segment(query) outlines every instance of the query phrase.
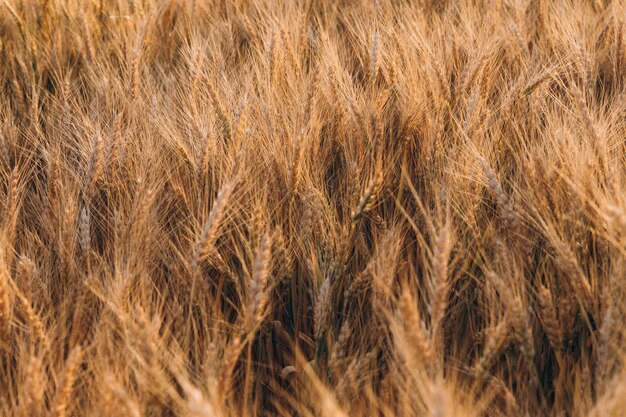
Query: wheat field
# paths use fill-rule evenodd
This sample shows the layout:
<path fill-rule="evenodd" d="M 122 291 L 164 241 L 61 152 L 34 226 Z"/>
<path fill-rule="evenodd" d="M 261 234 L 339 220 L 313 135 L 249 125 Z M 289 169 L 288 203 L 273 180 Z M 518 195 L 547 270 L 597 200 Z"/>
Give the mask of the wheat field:
<path fill-rule="evenodd" d="M 292 0 L 0 0 L 0 416 L 15 417 L 421 416 L 598 416 L 626 416 L 625 324 L 626 320 L 626 5 L 623 0 Z"/>

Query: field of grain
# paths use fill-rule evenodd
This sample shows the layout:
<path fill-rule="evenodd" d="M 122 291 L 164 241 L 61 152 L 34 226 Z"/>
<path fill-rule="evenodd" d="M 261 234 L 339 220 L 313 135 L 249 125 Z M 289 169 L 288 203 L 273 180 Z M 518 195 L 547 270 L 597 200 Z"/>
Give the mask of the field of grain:
<path fill-rule="evenodd" d="M 429 416 L 434 417 L 626 416 L 625 322 L 626 318 L 626 2 L 622 0 L 0 0 L 0 416 L 31 417 Z"/>

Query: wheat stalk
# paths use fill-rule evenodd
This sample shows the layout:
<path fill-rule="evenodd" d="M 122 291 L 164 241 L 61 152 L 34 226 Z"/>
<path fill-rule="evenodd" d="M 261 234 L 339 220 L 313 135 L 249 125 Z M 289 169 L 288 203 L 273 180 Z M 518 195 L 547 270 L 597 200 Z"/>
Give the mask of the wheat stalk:
<path fill-rule="evenodd" d="M 72 350 L 66 361 L 62 378 L 57 388 L 53 405 L 52 414 L 53 417 L 66 417 L 67 415 L 69 402 L 75 380 L 76 380 L 78 368 L 82 362 L 83 356 L 83 352 L 80 346 L 76 346 Z"/>
<path fill-rule="evenodd" d="M 34 310 L 30 301 L 22 292 L 16 289 L 16 295 L 22 306 L 24 316 L 26 321 L 43 347 L 45 351 L 49 350 L 50 344 L 50 340 L 44 324 L 40 317 Z"/>
<path fill-rule="evenodd" d="M 380 54 L 379 50 L 380 46 L 380 33 L 377 29 L 374 33 L 371 45 L 370 54 L 370 71 L 372 79 L 376 79 L 378 75 L 380 66 Z"/>
<path fill-rule="evenodd" d="M 499 182 L 494 173 L 484 158 L 480 158 L 479 162 L 487 178 L 488 178 L 489 186 L 495 195 L 498 206 L 501 209 L 502 217 L 505 222 L 509 227 L 513 228 L 517 222 L 517 217 L 516 212 L 512 203 Z"/>
<path fill-rule="evenodd" d="M 223 184 L 214 202 L 208 217 L 202 229 L 202 231 L 194 247 L 191 259 L 191 270 L 194 277 L 194 285 L 200 270 L 200 263 L 203 257 L 213 249 L 221 222 L 224 217 L 226 207 L 236 184 L 236 179 L 231 179 Z"/>
<path fill-rule="evenodd" d="M 508 322 L 504 321 L 500 321 L 494 328 L 487 332 L 486 340 L 483 349 L 482 354 L 474 366 L 474 370 L 481 380 L 484 380 L 488 378 L 488 374 L 496 357 L 505 347 L 510 329 Z"/>
<path fill-rule="evenodd" d="M 314 309 L 314 336 L 317 343 L 320 343 L 328 327 L 330 316 L 330 311 L 331 307 L 330 303 L 331 293 L 331 284 L 330 277 L 326 276 L 322 281 L 315 300 Z"/>
<path fill-rule="evenodd" d="M 553 297 L 550 290 L 546 287 L 540 285 L 538 292 L 538 300 L 545 331 L 551 344 L 556 351 L 560 350 L 562 346 L 563 336 L 563 332 L 558 320 L 556 308 L 553 301 Z"/>
<path fill-rule="evenodd" d="M 263 237 L 254 263 L 254 267 L 249 289 L 248 303 L 246 309 L 247 320 L 246 331 L 250 333 L 259 326 L 266 314 L 266 308 L 269 296 L 268 291 L 268 281 L 271 271 L 272 238 L 267 232 Z"/>
<path fill-rule="evenodd" d="M 353 224 L 359 220 L 362 216 L 372 209 L 380 192 L 381 187 L 383 180 L 382 170 L 378 170 L 374 177 L 370 181 L 367 187 L 361 196 L 357 205 L 351 216 Z"/>
<path fill-rule="evenodd" d="M 451 248 L 450 227 L 448 222 L 440 231 L 437 237 L 433 257 L 433 286 L 434 284 L 433 299 L 431 309 L 431 322 L 433 338 L 437 335 L 445 314 L 449 290 L 448 269 L 448 262 Z"/>
<path fill-rule="evenodd" d="M 422 362 L 429 363 L 433 354 L 433 349 L 431 341 L 426 332 L 424 324 L 420 318 L 414 298 L 406 288 L 400 296 L 398 307 L 406 331 L 405 336 L 412 351 L 413 357 L 418 363 Z"/>
<path fill-rule="evenodd" d="M 220 100 L 216 89 L 213 83 L 209 80 L 206 85 L 214 108 L 218 117 L 225 136 L 228 139 L 232 138 L 232 124 Z"/>
<path fill-rule="evenodd" d="M 7 337 L 9 333 L 11 324 L 11 304 L 9 296 L 8 283 L 7 285 L 4 269 L 0 278 L 0 333 L 3 339 Z"/>

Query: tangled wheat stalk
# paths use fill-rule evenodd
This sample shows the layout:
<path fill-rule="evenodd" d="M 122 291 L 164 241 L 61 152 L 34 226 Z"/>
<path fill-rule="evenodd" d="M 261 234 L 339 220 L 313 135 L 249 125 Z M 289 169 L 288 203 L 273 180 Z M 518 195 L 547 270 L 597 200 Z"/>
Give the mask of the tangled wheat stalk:
<path fill-rule="evenodd" d="M 0 416 L 194 416 L 620 416 L 626 414 L 625 323 L 626 219 L 626 5 L 623 0 L 522 0 L 372 1 L 0 0 Z"/>

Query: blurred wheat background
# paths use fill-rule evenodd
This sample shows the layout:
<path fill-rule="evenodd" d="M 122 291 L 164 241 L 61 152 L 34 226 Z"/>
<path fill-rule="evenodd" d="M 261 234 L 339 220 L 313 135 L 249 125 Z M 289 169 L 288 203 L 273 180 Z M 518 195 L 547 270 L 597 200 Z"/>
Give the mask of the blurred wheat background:
<path fill-rule="evenodd" d="M 0 4 L 0 415 L 22 417 L 139 416 L 625 416 L 626 380 L 624 341 L 626 306 L 626 2 L 619 0 L 372 0 L 223 1 L 165 0 L 2 0 Z"/>

